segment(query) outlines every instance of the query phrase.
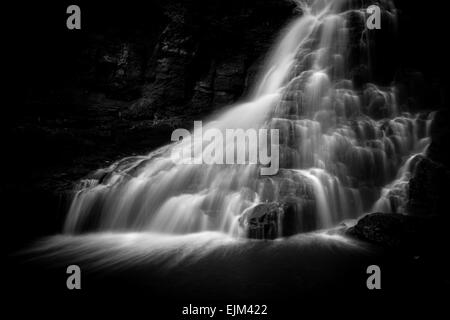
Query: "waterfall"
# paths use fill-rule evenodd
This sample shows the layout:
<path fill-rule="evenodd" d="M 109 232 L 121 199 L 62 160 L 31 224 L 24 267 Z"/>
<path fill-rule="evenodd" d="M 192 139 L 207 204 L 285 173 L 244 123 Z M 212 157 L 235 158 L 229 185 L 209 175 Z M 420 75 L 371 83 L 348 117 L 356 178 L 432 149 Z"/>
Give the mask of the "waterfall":
<path fill-rule="evenodd" d="M 99 170 L 80 183 L 73 198 L 64 228 L 66 233 L 78 233 L 88 231 L 149 231 L 172 234 L 183 234 L 208 230 L 237 235 L 243 230 L 239 219 L 243 213 L 259 204 L 269 202 L 289 203 L 295 208 L 297 231 L 304 231 L 331 227 L 345 219 L 354 218 L 373 208 L 385 211 L 401 211 L 402 204 L 391 205 L 392 198 L 402 201 L 393 190 L 403 189 L 407 176 L 408 158 L 423 151 L 427 143 L 426 127 L 430 120 L 401 110 L 397 103 L 395 87 L 380 87 L 370 83 L 359 89 L 351 79 L 352 64 L 350 50 L 355 50 L 351 34 L 350 17 L 364 26 L 366 17 L 364 8 L 353 8 L 353 1 L 337 0 L 318 0 L 314 1 L 300 1 L 301 15 L 287 27 L 274 49 L 250 96 L 243 102 L 229 107 L 218 116 L 206 123 L 205 127 L 223 131 L 230 128 L 247 129 L 279 129 L 280 170 L 275 176 L 260 176 L 257 164 L 213 165 L 183 163 L 181 159 L 172 159 L 173 151 L 194 150 L 195 157 L 201 157 L 203 149 L 196 148 L 193 141 L 174 143 L 160 148 L 147 155 L 122 159 L 108 168 Z M 362 36 L 357 46 L 363 64 L 368 64 L 370 59 L 368 38 Z M 212 143 L 201 137 L 195 137 L 203 146 Z M 395 10 L 389 5 L 390 18 L 395 20 Z"/>

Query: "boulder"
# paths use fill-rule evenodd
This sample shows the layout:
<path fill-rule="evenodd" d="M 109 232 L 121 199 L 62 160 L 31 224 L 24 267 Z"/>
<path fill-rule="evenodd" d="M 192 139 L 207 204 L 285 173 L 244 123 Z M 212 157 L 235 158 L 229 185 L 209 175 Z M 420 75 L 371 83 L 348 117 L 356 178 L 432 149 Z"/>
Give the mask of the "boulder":
<path fill-rule="evenodd" d="M 446 238 L 446 224 L 442 216 L 420 216 L 390 213 L 372 213 L 366 215 L 359 219 L 355 225 L 347 229 L 343 234 L 362 241 L 367 242 L 389 251 L 406 256 L 413 256 L 428 255 L 434 252 L 442 253 L 448 250 Z"/>
<path fill-rule="evenodd" d="M 375 244 L 385 248 L 394 249 L 402 248 L 406 246 L 409 246 L 417 240 L 416 238 L 419 232 L 420 225 L 417 218 L 401 214 L 387 213 L 373 213 L 364 216 L 358 220 L 357 224 L 346 231 L 346 234 L 357 239 Z"/>
<path fill-rule="evenodd" d="M 286 209 L 283 205 L 277 202 L 273 202 L 269 203 L 258 204 L 245 210 L 240 218 L 240 225 L 245 229 L 247 238 L 256 239 L 274 239 L 282 236 L 283 231 L 282 226 Z"/>
<path fill-rule="evenodd" d="M 305 200 L 297 198 L 285 198 L 283 202 L 273 202 L 261 203 L 247 209 L 243 212 L 239 220 L 241 226 L 245 231 L 246 238 L 254 239 L 273 239 L 290 236 L 302 232 L 310 231 L 316 229 L 315 204 L 314 200 Z"/>

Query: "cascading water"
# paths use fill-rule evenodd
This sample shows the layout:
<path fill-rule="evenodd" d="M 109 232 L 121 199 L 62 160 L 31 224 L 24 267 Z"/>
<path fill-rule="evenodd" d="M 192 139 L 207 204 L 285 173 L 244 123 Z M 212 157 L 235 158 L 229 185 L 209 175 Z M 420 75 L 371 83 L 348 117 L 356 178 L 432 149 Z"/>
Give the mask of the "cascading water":
<path fill-rule="evenodd" d="M 401 111 L 397 106 L 395 88 L 381 88 L 369 83 L 363 89 L 355 87 L 350 74 L 350 39 L 349 16 L 355 17 L 364 25 L 366 17 L 364 8 L 352 9 L 351 1 L 339 0 L 316 0 L 310 6 L 301 1 L 302 15 L 289 26 L 273 52 L 265 70 L 248 101 L 231 107 L 205 127 L 221 130 L 237 128 L 244 129 L 270 128 L 279 130 L 280 170 L 275 176 L 260 176 L 258 165 L 223 165 L 185 164 L 170 157 L 174 150 L 191 150 L 191 142 L 181 142 L 163 147 L 146 156 L 126 158 L 84 180 L 74 197 L 65 224 L 65 232 L 72 233 L 87 231 L 153 231 L 165 233 L 187 233 L 214 229 L 237 236 L 240 229 L 239 219 L 245 211 L 259 203 L 272 202 L 288 203 L 295 208 L 297 232 L 330 227 L 344 219 L 357 217 L 373 206 L 377 209 L 387 211 L 399 211 L 402 205 L 390 205 L 392 196 L 406 178 L 407 168 L 401 168 L 407 157 L 424 149 L 427 143 L 427 120 Z M 370 56 L 366 37 L 361 39 L 360 51 L 366 63 Z M 213 143 L 203 138 L 193 138 L 201 140 L 203 146 Z M 194 157 L 200 156 L 203 149 L 194 150 Z M 400 173 L 398 182 L 391 183 L 400 169 Z M 231 146 L 223 145 L 225 150 Z"/>

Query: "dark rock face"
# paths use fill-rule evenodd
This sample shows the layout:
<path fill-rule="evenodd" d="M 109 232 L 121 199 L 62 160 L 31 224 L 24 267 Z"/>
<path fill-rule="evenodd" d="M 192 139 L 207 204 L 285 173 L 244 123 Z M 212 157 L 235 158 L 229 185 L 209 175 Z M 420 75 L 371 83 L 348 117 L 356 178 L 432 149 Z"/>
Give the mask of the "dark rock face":
<path fill-rule="evenodd" d="M 167 11 L 164 7 L 163 11 L 169 21 L 154 49 L 154 53 L 150 60 L 143 87 L 143 96 L 137 103 L 142 105 L 143 99 L 147 113 L 183 110 L 187 108 L 193 113 L 205 113 L 221 106 L 235 102 L 248 88 L 248 81 L 255 64 L 260 65 L 265 54 L 279 29 L 293 14 L 294 4 L 288 1 L 251 1 L 247 3 L 232 1 L 226 5 L 217 0 L 212 3 L 179 7 L 183 9 Z M 272 11 L 275 15 L 266 15 Z"/>
<path fill-rule="evenodd" d="M 33 56 L 24 55 L 18 78 L 26 80 L 27 90 L 19 96 L 27 104 L 58 105 L 60 111 L 70 112 L 68 106 L 94 106 L 101 112 L 104 104 L 111 100 L 119 103 L 122 116 L 134 119 L 153 119 L 177 115 L 208 114 L 216 108 L 234 102 L 248 90 L 266 55 L 284 26 L 295 16 L 300 14 L 293 0 L 254 0 L 246 1 L 200 0 L 192 1 L 170 0 L 156 0 L 116 5 L 105 1 L 83 4 L 83 25 L 80 32 L 69 32 L 63 28 L 55 30 L 56 21 L 48 21 L 39 40 L 32 39 L 25 51 L 33 47 L 41 48 Z M 59 9 L 49 5 L 37 5 L 29 10 L 39 16 L 42 12 L 53 17 Z M 25 36 L 31 37 L 28 29 Z M 37 38 L 42 32 L 36 32 Z"/>
<path fill-rule="evenodd" d="M 450 139 L 450 113 L 448 109 L 441 109 L 434 114 L 433 120 L 430 126 L 431 143 L 427 151 L 427 154 L 430 159 L 439 163 L 440 163 L 450 169 L 450 154 L 447 149 Z"/>
<path fill-rule="evenodd" d="M 424 157 L 422 155 L 415 165 L 408 187 L 408 193 L 407 212 L 416 215 L 444 215 L 448 208 L 448 200 L 450 196 L 449 189 L 447 185 L 450 178 L 449 159 L 449 155 L 446 146 L 450 138 L 448 111 L 442 110 L 435 113 L 433 120 L 430 126 L 430 133 L 431 141 Z"/>
<path fill-rule="evenodd" d="M 174 114 L 188 114 L 209 113 L 216 108 L 234 102 L 248 90 L 254 76 L 261 66 L 266 54 L 282 28 L 291 18 L 300 13 L 295 10 L 296 5 L 290 0 L 271 1 L 255 0 L 242 2 L 237 0 L 225 1 L 188 1 L 170 0 L 146 3 L 144 9 L 141 4 L 120 14 L 122 7 L 113 7 L 108 14 L 113 16 L 120 16 L 120 20 L 104 23 L 88 21 L 91 26 L 81 46 L 77 74 L 81 74 L 76 81 L 76 90 L 86 89 L 90 92 L 104 95 L 108 98 L 123 101 L 123 114 L 134 119 L 151 119 L 155 116 L 162 117 Z M 148 18 L 141 17 L 141 10 L 150 13 Z M 90 8 L 84 10 L 94 11 Z"/>
<path fill-rule="evenodd" d="M 124 40 L 119 42 L 93 37 L 91 45 L 82 52 L 81 57 L 83 61 L 83 70 L 82 80 L 85 86 L 104 93 L 109 98 L 128 101 L 139 96 L 140 94 L 139 86 L 141 77 L 144 71 L 144 65 L 142 62 L 145 57 L 145 45 Z M 99 46 L 94 45 L 95 41 L 100 41 L 101 45 Z"/>
<path fill-rule="evenodd" d="M 409 213 L 419 215 L 436 215 L 443 214 L 445 209 L 449 205 L 447 204 L 449 193 L 447 185 L 450 177 L 450 172 L 446 167 L 426 157 L 424 157 L 417 163 L 412 177 L 409 182 L 408 195 L 408 201 L 407 205 Z"/>

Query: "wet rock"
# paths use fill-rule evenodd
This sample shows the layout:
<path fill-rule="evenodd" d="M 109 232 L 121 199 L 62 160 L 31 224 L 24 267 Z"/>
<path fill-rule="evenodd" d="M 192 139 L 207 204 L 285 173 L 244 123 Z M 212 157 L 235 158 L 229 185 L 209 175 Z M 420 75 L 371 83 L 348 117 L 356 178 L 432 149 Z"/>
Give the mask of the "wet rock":
<path fill-rule="evenodd" d="M 246 232 L 246 237 L 253 239 L 274 239 L 293 235 L 302 232 L 310 231 L 316 229 L 315 206 L 315 200 L 301 199 L 297 197 L 285 197 L 281 202 L 270 202 L 258 204 L 245 210 L 242 214 L 239 220 L 240 224 Z"/>
<path fill-rule="evenodd" d="M 346 235 L 384 247 L 392 249 L 397 249 L 413 245 L 418 241 L 417 237 L 421 234 L 421 220 L 419 220 L 415 217 L 399 214 L 389 213 L 371 213 L 359 219 L 356 225 L 350 228 L 346 231 Z"/>
<path fill-rule="evenodd" d="M 364 91 L 363 98 L 363 103 L 366 110 L 367 115 L 368 115 L 374 119 L 380 120 L 381 119 L 390 117 L 392 114 L 392 105 L 393 101 L 391 101 L 390 96 L 386 93 L 382 91 L 377 87 L 369 83 Z"/>
<path fill-rule="evenodd" d="M 370 213 L 359 219 L 355 225 L 345 230 L 344 234 L 351 237 L 380 247 L 390 251 L 397 255 L 414 257 L 421 256 L 429 256 L 435 254 L 441 258 L 444 251 L 448 251 L 447 241 L 445 241 L 446 233 L 445 229 L 447 225 L 444 218 L 437 216 L 420 216 L 390 213 Z"/>
<path fill-rule="evenodd" d="M 240 219 L 240 223 L 246 231 L 247 237 L 253 239 L 275 239 L 279 237 L 283 234 L 283 230 L 282 225 L 288 208 L 277 202 L 273 202 L 269 203 L 265 203 L 259 204 L 244 211 Z"/>

